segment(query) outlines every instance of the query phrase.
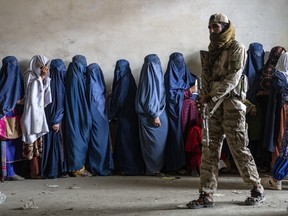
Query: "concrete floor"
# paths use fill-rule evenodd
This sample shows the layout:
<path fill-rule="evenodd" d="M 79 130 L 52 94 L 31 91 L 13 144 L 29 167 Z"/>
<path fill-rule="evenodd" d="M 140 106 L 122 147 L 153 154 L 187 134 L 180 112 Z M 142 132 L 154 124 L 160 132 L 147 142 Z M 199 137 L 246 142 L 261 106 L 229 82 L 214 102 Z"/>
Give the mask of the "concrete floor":
<path fill-rule="evenodd" d="M 272 216 L 288 215 L 286 209 L 288 205 L 288 182 L 284 182 L 283 191 L 278 191 L 266 190 L 266 202 L 259 206 L 247 206 L 243 205 L 243 201 L 249 194 L 250 187 L 245 184 L 239 176 L 230 176 L 227 175 L 219 177 L 219 187 L 215 197 L 216 206 L 214 208 L 193 210 L 180 208 L 189 201 L 198 197 L 198 193 L 199 177 L 183 176 L 179 178 L 171 177 L 126 176 L 91 177 L 63 178 L 52 180 L 25 180 L 21 182 L 9 181 L 0 184 L 0 192 L 7 197 L 4 203 L 0 204 L 0 216 L 8 216 L 27 215 L 31 216 L 36 215 L 46 216 L 55 215 L 83 216 L 88 215 L 121 215 L 125 216 L 134 215 L 172 215 L 215 216 L 223 215 L 232 216 L 249 215 L 258 216 L 263 215 Z M 23 206 L 29 206 L 31 198 L 35 201 L 31 209 L 23 209 Z"/>

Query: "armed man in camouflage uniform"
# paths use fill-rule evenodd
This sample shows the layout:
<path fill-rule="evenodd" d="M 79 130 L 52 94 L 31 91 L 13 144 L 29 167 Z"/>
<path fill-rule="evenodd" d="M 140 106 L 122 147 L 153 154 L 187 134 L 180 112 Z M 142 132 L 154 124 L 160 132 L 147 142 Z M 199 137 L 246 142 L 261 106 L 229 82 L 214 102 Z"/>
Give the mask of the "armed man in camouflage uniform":
<path fill-rule="evenodd" d="M 216 191 L 217 187 L 218 173 L 218 164 L 222 147 L 223 140 L 226 136 L 227 141 L 233 157 L 243 180 L 252 186 L 251 195 L 243 202 L 247 205 L 255 205 L 263 202 L 265 198 L 263 194 L 264 190 L 261 184 L 258 172 L 252 155 L 247 147 L 248 143 L 247 130 L 245 118 L 246 111 L 246 107 L 243 103 L 245 99 L 245 87 L 242 74 L 246 59 L 246 53 L 244 45 L 235 40 L 235 30 L 229 19 L 223 14 L 215 14 L 210 17 L 209 24 L 210 39 L 209 52 L 207 52 L 206 59 L 202 59 L 202 79 L 203 91 L 199 98 L 198 102 L 202 110 L 208 107 L 208 111 L 212 109 L 219 100 L 220 105 L 209 119 L 209 138 L 206 137 L 206 142 L 203 141 L 202 158 L 200 172 L 200 186 L 199 190 L 200 194 L 199 198 L 188 203 L 187 208 L 193 208 L 214 207 L 213 195 Z"/>

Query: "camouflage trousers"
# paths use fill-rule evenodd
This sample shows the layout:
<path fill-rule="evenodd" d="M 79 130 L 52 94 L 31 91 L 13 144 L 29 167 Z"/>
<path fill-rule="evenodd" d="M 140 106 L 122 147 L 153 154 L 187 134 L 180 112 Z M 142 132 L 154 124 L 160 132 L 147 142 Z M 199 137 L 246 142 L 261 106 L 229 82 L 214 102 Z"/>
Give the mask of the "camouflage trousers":
<path fill-rule="evenodd" d="M 217 187 L 218 183 L 218 164 L 220 157 L 223 141 L 226 135 L 227 142 L 237 167 L 244 182 L 253 185 L 260 183 L 260 179 L 253 156 L 247 146 L 248 146 L 247 125 L 245 119 L 245 111 L 238 109 L 223 110 L 223 106 L 220 106 L 209 120 L 209 138 L 210 136 L 209 146 L 203 142 L 202 156 L 200 172 L 200 192 L 212 193 L 216 192 Z M 205 136 L 205 131 L 203 131 L 203 136 Z"/>

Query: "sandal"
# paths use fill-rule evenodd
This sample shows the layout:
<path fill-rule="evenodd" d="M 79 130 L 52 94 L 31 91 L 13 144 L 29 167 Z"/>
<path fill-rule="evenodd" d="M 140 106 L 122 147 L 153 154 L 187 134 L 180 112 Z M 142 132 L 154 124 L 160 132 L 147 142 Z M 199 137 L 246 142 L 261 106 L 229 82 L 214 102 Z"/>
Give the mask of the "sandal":
<path fill-rule="evenodd" d="M 246 200 L 244 202 L 245 205 L 257 205 L 263 203 L 266 199 L 265 195 L 263 194 L 264 190 L 261 184 L 259 187 L 254 187 L 251 191 L 251 196 L 246 198 Z"/>
<path fill-rule="evenodd" d="M 215 205 L 215 203 L 213 201 L 213 195 L 211 194 L 209 194 L 202 192 L 197 200 L 194 200 L 190 201 L 187 205 L 186 203 L 187 208 L 192 209 L 209 208 L 214 207 Z"/>
<path fill-rule="evenodd" d="M 69 178 L 69 177 L 68 173 L 64 173 L 60 175 L 59 174 L 59 178 Z"/>

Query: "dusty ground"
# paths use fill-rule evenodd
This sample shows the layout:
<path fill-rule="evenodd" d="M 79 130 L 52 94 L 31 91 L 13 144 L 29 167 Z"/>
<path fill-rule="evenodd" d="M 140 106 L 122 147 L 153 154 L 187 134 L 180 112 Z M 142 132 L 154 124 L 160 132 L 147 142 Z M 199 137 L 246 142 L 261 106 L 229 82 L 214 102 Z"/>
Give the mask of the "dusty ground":
<path fill-rule="evenodd" d="M 288 215 L 286 209 L 288 205 L 288 182 L 284 182 L 283 191 L 276 191 L 266 190 L 267 201 L 260 206 L 247 206 L 243 205 L 243 201 L 249 194 L 250 187 L 243 183 L 239 176 L 219 176 L 219 188 L 215 197 L 216 206 L 214 208 L 193 210 L 178 208 L 184 205 L 193 198 L 198 198 L 198 193 L 199 177 L 181 176 L 180 179 L 164 177 L 132 176 L 110 176 L 106 177 L 93 177 L 71 178 L 64 178 L 52 180 L 27 180 L 20 182 L 8 182 L 0 183 L 0 191 L 7 196 L 5 202 L 0 205 L 0 216 L 35 215 L 45 216 L 56 215 L 69 215 L 74 216 L 79 215 L 83 216 L 88 215 L 146 215 L 189 215 L 198 216 L 211 215 L 215 216 L 222 215 L 232 216 L 249 215 L 258 216 L 263 215 L 272 216 Z M 23 206 L 29 206 L 31 198 L 35 201 L 31 209 L 23 209 Z"/>

